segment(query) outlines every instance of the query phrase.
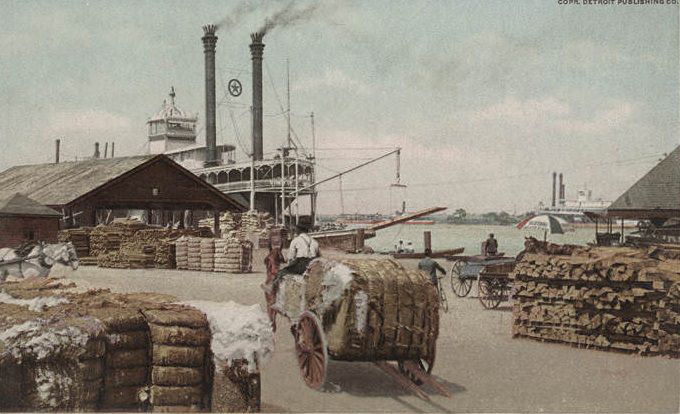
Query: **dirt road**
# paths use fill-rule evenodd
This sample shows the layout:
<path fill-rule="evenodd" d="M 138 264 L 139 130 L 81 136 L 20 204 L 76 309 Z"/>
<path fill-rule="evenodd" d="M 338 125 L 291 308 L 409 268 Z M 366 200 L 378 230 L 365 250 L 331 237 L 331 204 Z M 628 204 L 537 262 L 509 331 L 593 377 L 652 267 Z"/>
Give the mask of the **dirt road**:
<path fill-rule="evenodd" d="M 329 366 L 330 385 L 325 393 L 306 388 L 300 377 L 293 353 L 293 342 L 286 322 L 281 317 L 275 353 L 262 370 L 262 394 L 263 410 L 297 412 L 519 412 L 680 412 L 680 361 L 661 357 L 645 357 L 594 350 L 578 349 L 559 344 L 542 343 L 524 339 L 513 339 L 510 334 L 511 314 L 508 310 L 486 311 L 475 298 L 460 299 L 454 297 L 447 286 L 451 311 L 442 315 L 434 376 L 454 394 L 450 400 L 431 392 L 431 402 L 423 401 L 405 392 L 372 364 L 332 362 Z M 123 270 L 82 267 L 76 272 L 55 268 L 54 275 L 62 274 L 84 285 L 107 287 L 120 292 L 152 291 L 172 294 L 183 300 L 197 299 L 265 304 L 259 285 L 264 278 L 261 251 L 256 258 L 258 274 L 236 275 L 168 270 Z"/>

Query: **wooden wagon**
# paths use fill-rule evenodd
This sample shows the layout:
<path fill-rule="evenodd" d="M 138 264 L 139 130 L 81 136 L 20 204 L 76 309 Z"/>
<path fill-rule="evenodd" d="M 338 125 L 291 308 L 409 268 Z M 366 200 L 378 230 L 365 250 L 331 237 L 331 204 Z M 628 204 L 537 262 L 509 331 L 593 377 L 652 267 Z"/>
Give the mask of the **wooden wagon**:
<path fill-rule="evenodd" d="M 457 296 L 464 297 L 470 293 L 473 282 L 477 280 L 479 293 L 478 297 L 482 305 L 489 310 L 499 307 L 500 303 L 509 299 L 510 289 L 509 274 L 513 271 L 516 261 L 516 257 L 492 256 L 451 256 L 446 259 L 453 262 L 450 267 L 449 275 L 452 289 Z"/>
<path fill-rule="evenodd" d="M 436 342 L 439 331 L 438 297 L 436 290 L 424 273 L 406 269 L 394 260 L 357 259 L 337 261 L 320 258 L 311 263 L 304 275 L 285 275 L 279 285 L 273 310 L 291 320 L 297 358 L 302 377 L 310 388 L 321 389 L 325 383 L 329 360 L 374 362 L 377 366 L 406 389 L 425 399 L 429 398 L 418 386 L 426 382 L 443 395 L 450 396 L 449 392 L 431 378 L 436 352 Z"/>

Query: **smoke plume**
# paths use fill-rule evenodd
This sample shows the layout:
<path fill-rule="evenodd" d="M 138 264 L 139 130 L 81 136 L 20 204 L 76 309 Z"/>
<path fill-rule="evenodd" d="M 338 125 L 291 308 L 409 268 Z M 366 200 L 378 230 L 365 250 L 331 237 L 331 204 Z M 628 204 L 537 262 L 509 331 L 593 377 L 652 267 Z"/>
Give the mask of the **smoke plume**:
<path fill-rule="evenodd" d="M 264 5 L 264 0 L 244 0 L 238 4 L 225 16 L 215 24 L 217 29 L 228 29 L 237 25 L 239 20 L 253 12 L 257 9 Z"/>
<path fill-rule="evenodd" d="M 320 3 L 316 1 L 301 8 L 295 8 L 297 1 L 293 0 L 281 9 L 275 12 L 269 17 L 265 19 L 265 24 L 257 31 L 263 34 L 265 34 L 278 27 L 285 27 L 306 21 L 312 18 L 315 12 L 319 9 Z"/>

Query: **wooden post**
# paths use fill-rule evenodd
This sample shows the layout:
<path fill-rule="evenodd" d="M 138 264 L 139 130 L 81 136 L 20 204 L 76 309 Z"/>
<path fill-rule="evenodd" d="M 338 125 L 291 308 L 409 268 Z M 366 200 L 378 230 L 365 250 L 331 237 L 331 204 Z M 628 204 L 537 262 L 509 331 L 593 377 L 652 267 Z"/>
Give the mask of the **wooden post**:
<path fill-rule="evenodd" d="M 431 238 L 431 233 L 430 231 L 426 231 L 423 233 L 424 239 L 424 251 L 428 249 L 430 249 L 430 251 L 432 251 Z"/>
<path fill-rule="evenodd" d="M 621 236 L 620 245 L 623 245 L 625 241 L 624 232 L 624 219 L 622 216 L 621 221 Z"/>
<path fill-rule="evenodd" d="M 214 209 L 213 212 L 214 217 L 214 221 L 213 226 L 214 226 L 213 230 L 214 236 L 218 238 L 222 236 L 220 235 L 219 218 L 219 211 L 216 209 Z"/>
<path fill-rule="evenodd" d="M 356 230 L 355 239 L 355 252 L 359 252 L 363 251 L 364 246 L 364 242 L 365 230 L 366 229 L 360 228 Z"/>

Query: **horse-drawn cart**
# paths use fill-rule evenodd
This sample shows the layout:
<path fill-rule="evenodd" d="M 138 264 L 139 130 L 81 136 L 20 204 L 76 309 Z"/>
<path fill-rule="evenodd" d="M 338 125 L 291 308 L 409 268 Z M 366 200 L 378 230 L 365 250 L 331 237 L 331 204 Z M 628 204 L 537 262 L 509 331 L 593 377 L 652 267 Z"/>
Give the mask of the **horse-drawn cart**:
<path fill-rule="evenodd" d="M 321 389 L 326 381 L 329 360 L 374 362 L 378 367 L 405 388 L 422 398 L 430 399 L 418 386 L 426 382 L 443 395 L 450 396 L 449 392 L 431 377 L 436 354 L 436 342 L 439 330 L 438 298 L 435 288 L 423 273 L 406 269 L 394 260 L 347 260 L 337 261 L 320 258 L 314 260 L 303 275 L 286 275 L 281 279 L 276 292 L 276 301 L 271 308 L 291 321 L 297 359 L 302 377 L 310 388 Z"/>
<path fill-rule="evenodd" d="M 515 257 L 493 256 L 450 256 L 446 259 L 452 262 L 449 273 L 452 290 L 458 297 L 465 297 L 470 293 L 474 281 L 478 282 L 479 300 L 486 309 L 495 309 L 501 302 L 509 299 L 510 287 L 509 274 L 513 271 L 516 261 Z"/>
<path fill-rule="evenodd" d="M 41 244 L 31 245 L 25 254 L 13 248 L 0 248 L 0 282 L 4 281 L 8 276 L 20 278 L 31 277 L 47 277 L 53 265 L 56 263 L 72 267 L 74 270 L 78 268 L 78 258 L 75 249 L 71 243 Z"/>

